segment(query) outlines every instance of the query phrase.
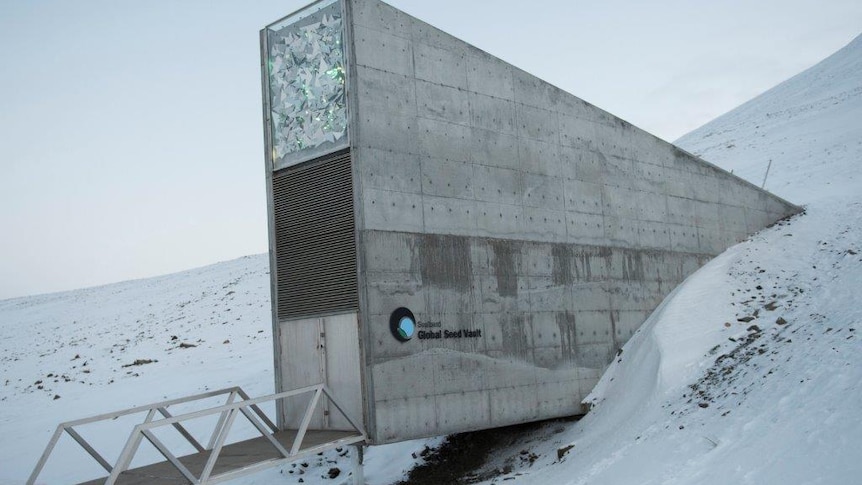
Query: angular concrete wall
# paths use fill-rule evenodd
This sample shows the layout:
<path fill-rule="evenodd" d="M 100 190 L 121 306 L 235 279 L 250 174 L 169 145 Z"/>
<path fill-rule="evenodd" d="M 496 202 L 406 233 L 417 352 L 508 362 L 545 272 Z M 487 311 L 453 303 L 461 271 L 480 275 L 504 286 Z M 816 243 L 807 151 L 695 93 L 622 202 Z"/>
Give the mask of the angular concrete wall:
<path fill-rule="evenodd" d="M 581 403 L 612 358 L 661 300 L 682 280 L 714 255 L 797 208 L 591 105 L 391 7 L 374 0 L 345 0 L 319 3 L 280 22 L 262 31 L 268 183 L 314 168 L 330 174 L 331 152 L 350 142 L 346 157 L 353 186 L 338 207 L 354 213 L 359 304 L 329 308 L 301 300 L 282 309 L 281 284 L 300 277 L 277 264 L 311 252 L 320 262 L 352 260 L 354 249 L 334 255 L 320 249 L 302 252 L 306 239 L 279 242 L 278 235 L 293 229 L 274 218 L 275 208 L 293 207 L 290 197 L 314 198 L 328 183 L 322 180 L 308 191 L 269 192 L 276 386 L 281 391 L 326 380 L 352 416 L 362 412 L 370 441 L 380 443 L 583 413 Z M 347 130 L 344 123 L 344 106 L 323 105 L 296 81 L 296 71 L 320 81 L 337 102 L 343 99 L 343 78 L 321 76 L 316 67 L 338 62 L 347 53 Z M 341 145 L 317 150 L 326 156 L 312 161 L 301 154 L 276 157 L 283 130 L 318 141 L 336 127 Z M 420 333 L 403 342 L 390 330 L 390 315 L 402 306 L 414 312 Z M 340 113 L 342 122 L 333 124 L 317 118 L 320 134 L 283 113 L 306 117 L 294 104 L 313 101 L 319 113 Z M 282 402 L 279 425 L 297 427 L 296 403 Z M 312 423 L 319 428 L 340 427 L 339 420 L 323 413 Z M 307 23 L 318 37 L 293 34 Z M 334 284 L 352 278 L 350 266 Z M 286 96 L 272 96 L 272 82 Z M 325 290 L 330 282 L 312 278 Z"/>
<path fill-rule="evenodd" d="M 352 59 L 350 71 L 351 146 L 357 191 L 365 416 L 370 438 L 377 443 L 505 425 L 583 412 L 580 403 L 620 347 L 673 287 L 714 255 L 778 219 L 799 209 L 541 80 L 376 0 L 349 0 Z M 419 321 L 450 330 L 480 330 L 481 337 L 397 341 L 389 331 L 389 315 L 398 307 L 411 308 Z"/>

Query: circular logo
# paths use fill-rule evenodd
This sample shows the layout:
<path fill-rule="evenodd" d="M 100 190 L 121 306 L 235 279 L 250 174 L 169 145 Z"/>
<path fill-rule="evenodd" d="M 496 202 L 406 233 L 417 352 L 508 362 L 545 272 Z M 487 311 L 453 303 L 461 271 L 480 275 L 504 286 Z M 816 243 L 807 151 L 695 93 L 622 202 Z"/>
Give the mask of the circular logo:
<path fill-rule="evenodd" d="M 390 329 L 394 337 L 401 342 L 407 342 L 412 338 L 415 332 L 416 322 L 414 315 L 408 308 L 400 307 L 393 312 L 390 317 Z"/>

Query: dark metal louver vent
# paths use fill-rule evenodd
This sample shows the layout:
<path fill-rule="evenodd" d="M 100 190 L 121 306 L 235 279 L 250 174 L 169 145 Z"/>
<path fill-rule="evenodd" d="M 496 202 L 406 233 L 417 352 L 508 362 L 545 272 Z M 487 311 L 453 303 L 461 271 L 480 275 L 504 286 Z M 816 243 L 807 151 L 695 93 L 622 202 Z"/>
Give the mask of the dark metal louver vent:
<path fill-rule="evenodd" d="M 305 317 L 358 309 L 358 295 L 355 232 L 351 164 L 349 151 L 342 151 L 298 167 L 288 168 L 273 174 L 273 203 L 275 223 L 278 319 Z"/>

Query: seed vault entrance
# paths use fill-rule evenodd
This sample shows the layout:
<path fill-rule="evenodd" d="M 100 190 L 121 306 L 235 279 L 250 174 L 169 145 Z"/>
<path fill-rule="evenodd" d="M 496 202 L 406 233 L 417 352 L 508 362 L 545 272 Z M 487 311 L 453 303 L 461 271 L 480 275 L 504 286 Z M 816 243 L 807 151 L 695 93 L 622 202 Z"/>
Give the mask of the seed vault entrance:
<path fill-rule="evenodd" d="M 697 268 L 729 246 L 799 208 L 649 134 L 596 107 L 378 0 L 321 0 L 269 26 L 261 32 L 274 341 L 277 391 L 324 382 L 350 414 L 362 415 L 369 442 L 374 444 L 481 429 L 583 413 L 582 402 L 616 353 L 667 294 Z M 336 430 L 345 425 L 324 410 L 314 417 L 315 427 Z M 278 425 L 295 426 L 294 406 L 283 406 Z"/>
<path fill-rule="evenodd" d="M 326 383 L 350 416 L 363 416 L 360 368 L 357 270 L 351 163 L 349 151 L 341 151 L 274 172 L 272 184 L 272 207 L 274 219 L 274 245 L 273 290 L 278 299 L 274 307 L 278 355 L 276 372 L 282 388 L 302 387 Z M 292 428 L 301 424 L 308 395 L 284 399 L 279 406 L 279 421 L 282 427 Z M 331 412 L 326 402 L 313 416 L 310 429 L 331 430 L 353 429 L 341 413 Z"/>
<path fill-rule="evenodd" d="M 326 1 L 316 3 L 269 26 L 261 31 L 269 213 L 273 324 L 277 389 L 286 389 L 326 383 L 350 416 L 363 416 L 359 330 L 359 305 L 353 170 L 348 132 L 344 38 L 344 8 L 341 2 Z M 295 427 L 303 417 L 301 400 L 308 397 L 300 396 L 283 400 L 279 406 L 278 421 L 281 428 Z M 312 416 L 311 429 L 349 429 L 350 425 L 341 414 L 323 407 Z"/>

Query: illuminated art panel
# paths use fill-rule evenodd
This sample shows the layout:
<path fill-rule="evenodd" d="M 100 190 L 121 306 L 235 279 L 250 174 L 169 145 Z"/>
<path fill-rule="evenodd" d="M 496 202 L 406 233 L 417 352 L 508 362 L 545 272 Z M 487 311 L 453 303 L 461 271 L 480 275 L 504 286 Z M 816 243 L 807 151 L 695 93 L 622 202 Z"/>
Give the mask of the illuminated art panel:
<path fill-rule="evenodd" d="M 348 121 L 345 91 L 345 72 L 343 44 L 343 21 L 341 1 L 330 0 L 318 3 L 267 27 L 267 68 L 271 115 L 271 143 L 273 166 L 279 168 L 292 165 L 344 147 L 348 146 L 347 125 Z"/>

